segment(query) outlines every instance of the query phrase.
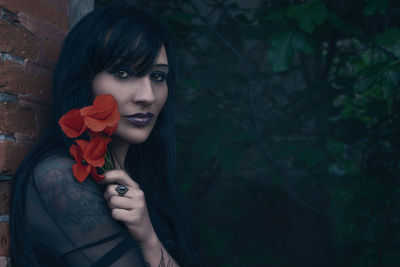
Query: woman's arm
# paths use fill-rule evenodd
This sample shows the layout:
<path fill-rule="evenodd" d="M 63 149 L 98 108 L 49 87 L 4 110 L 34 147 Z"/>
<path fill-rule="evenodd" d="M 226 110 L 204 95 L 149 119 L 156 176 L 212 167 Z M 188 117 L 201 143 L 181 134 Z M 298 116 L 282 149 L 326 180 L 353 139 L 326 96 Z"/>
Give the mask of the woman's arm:
<path fill-rule="evenodd" d="M 30 238 L 42 255 L 40 255 L 40 260 L 56 259 L 64 262 L 66 266 L 83 267 L 91 267 L 95 263 L 100 266 L 127 267 L 125 266 L 145 267 L 144 257 L 138 244 L 124 226 L 113 218 L 103 196 L 104 190 L 92 179 L 86 179 L 83 183 L 79 183 L 73 175 L 72 168 L 74 162 L 71 158 L 56 155 L 47 158 L 40 162 L 35 168 L 32 181 L 29 185 L 27 195 L 27 218 Z"/>
<path fill-rule="evenodd" d="M 179 266 L 167 251 L 158 238 L 151 223 L 147 208 L 144 192 L 141 190 L 139 185 L 123 170 L 112 170 L 104 173 L 105 178 L 99 183 L 108 184 L 104 194 L 104 197 L 108 203 L 108 205 L 111 210 L 111 216 L 116 220 L 123 222 L 127 228 L 132 238 L 137 241 L 143 255 L 145 261 L 148 266 L 158 266 L 162 267 L 167 266 Z M 128 188 L 125 194 L 119 195 L 115 189 L 119 186 L 115 184 L 123 185 Z"/>
<path fill-rule="evenodd" d="M 148 241 L 146 242 L 139 243 L 139 246 L 141 250 L 145 260 L 146 265 L 150 267 L 156 266 L 157 267 L 174 267 L 179 266 L 176 262 L 167 251 L 158 238 L 156 234 L 153 235 L 155 236 Z"/>

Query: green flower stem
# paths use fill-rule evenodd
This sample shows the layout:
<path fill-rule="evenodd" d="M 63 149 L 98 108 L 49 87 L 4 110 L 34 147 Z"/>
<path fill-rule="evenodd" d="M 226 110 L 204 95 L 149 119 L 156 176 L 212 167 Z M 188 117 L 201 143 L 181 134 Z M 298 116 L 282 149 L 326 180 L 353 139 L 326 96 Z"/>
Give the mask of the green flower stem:
<path fill-rule="evenodd" d="M 112 163 L 108 158 L 109 157 L 105 156 L 105 168 L 106 170 L 110 170 L 114 169 L 114 167 Z"/>

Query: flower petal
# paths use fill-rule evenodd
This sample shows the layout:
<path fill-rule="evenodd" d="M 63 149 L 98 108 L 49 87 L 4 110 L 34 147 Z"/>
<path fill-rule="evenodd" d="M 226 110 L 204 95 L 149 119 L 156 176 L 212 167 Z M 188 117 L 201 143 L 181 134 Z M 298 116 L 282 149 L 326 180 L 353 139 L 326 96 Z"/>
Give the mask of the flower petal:
<path fill-rule="evenodd" d="M 72 109 L 60 118 L 58 122 L 66 136 L 70 137 L 68 138 L 73 138 L 77 137 L 83 133 L 86 129 L 86 127 L 84 123 L 83 117 L 82 117 L 79 109 Z"/>
<path fill-rule="evenodd" d="M 110 136 L 117 130 L 118 126 L 118 124 L 115 124 L 115 125 L 111 127 L 109 126 L 108 126 L 104 129 L 104 133 L 109 136 Z"/>
<path fill-rule="evenodd" d="M 106 153 L 107 148 L 107 144 L 111 141 L 111 137 L 105 137 L 101 135 L 97 135 L 97 136 L 92 137 L 89 142 L 82 140 L 76 140 L 78 144 L 82 148 L 83 152 L 83 158 L 91 165 L 97 167 L 102 167 L 104 164 L 104 157 Z"/>
<path fill-rule="evenodd" d="M 79 163 L 77 163 L 72 166 L 73 171 L 74 175 L 77 180 L 82 183 L 87 177 L 89 175 L 91 168 L 91 166 L 86 164 L 87 165 L 83 165 Z"/>
<path fill-rule="evenodd" d="M 97 182 L 98 182 L 104 179 L 106 177 L 103 175 L 98 174 L 96 169 L 97 168 L 93 167 L 91 168 L 91 172 L 90 172 L 93 179 Z"/>
<path fill-rule="evenodd" d="M 83 117 L 84 123 L 89 129 L 95 132 L 99 132 L 104 131 L 106 127 L 110 127 L 114 128 L 120 119 L 120 115 L 118 111 L 118 104 L 114 97 L 110 94 L 103 94 L 96 97 L 92 106 L 85 107 L 80 110 L 80 115 Z"/>
<path fill-rule="evenodd" d="M 91 130 L 95 132 L 99 132 L 103 131 L 106 127 L 106 121 L 97 119 L 92 117 L 86 116 L 84 118 L 84 122 L 87 127 Z"/>

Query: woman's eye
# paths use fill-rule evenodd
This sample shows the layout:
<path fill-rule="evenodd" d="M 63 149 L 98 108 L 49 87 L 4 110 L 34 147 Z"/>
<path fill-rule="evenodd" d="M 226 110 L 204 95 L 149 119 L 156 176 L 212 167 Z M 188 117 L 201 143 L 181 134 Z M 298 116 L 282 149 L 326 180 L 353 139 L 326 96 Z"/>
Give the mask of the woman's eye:
<path fill-rule="evenodd" d="M 127 78 L 131 76 L 127 71 L 122 70 L 118 70 L 114 72 L 114 76 L 118 78 L 124 79 Z"/>
<path fill-rule="evenodd" d="M 129 78 L 134 76 L 134 74 L 133 70 L 129 67 L 123 67 L 123 66 L 121 67 L 111 68 L 106 71 L 111 74 L 115 77 L 119 79 L 124 79 Z"/>
<path fill-rule="evenodd" d="M 152 73 L 151 76 L 152 80 L 156 82 L 163 82 L 165 80 L 166 76 L 166 74 L 161 72 L 154 72 L 156 73 Z"/>

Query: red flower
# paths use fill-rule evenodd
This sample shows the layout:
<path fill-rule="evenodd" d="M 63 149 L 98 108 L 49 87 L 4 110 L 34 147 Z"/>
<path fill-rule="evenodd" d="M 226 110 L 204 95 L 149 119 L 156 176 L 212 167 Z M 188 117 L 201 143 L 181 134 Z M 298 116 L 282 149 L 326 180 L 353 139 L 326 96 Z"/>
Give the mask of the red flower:
<path fill-rule="evenodd" d="M 74 140 L 78 144 L 70 146 L 70 153 L 76 161 L 72 168 L 74 175 L 79 182 L 83 182 L 89 174 L 97 182 L 105 178 L 104 176 L 98 173 L 96 168 L 109 169 L 114 167 L 109 162 L 104 168 L 107 146 L 111 141 L 110 136 L 116 131 L 120 117 L 118 110 L 118 104 L 112 95 L 109 94 L 105 95 L 100 95 L 95 98 L 93 105 L 79 109 L 73 109 L 62 116 L 58 122 L 66 136 L 73 138 L 80 136 L 86 130 L 90 137 L 90 141 L 82 140 Z"/>
<path fill-rule="evenodd" d="M 83 182 L 87 177 L 90 172 L 92 167 L 85 162 L 82 156 L 83 152 L 79 147 L 75 145 L 71 145 L 70 150 L 69 148 L 70 153 L 74 158 L 76 162 L 73 166 L 73 172 L 75 177 L 79 182 Z"/>
<path fill-rule="evenodd" d="M 97 182 L 102 181 L 100 180 L 104 179 L 104 175 L 99 175 L 97 172 L 96 167 L 93 166 L 88 164 L 83 157 L 83 152 L 81 148 L 73 144 L 70 148 L 70 152 L 71 154 L 74 158 L 76 162 L 73 166 L 73 172 L 75 177 L 78 181 L 82 183 L 87 177 L 90 173 L 91 177 Z"/>
<path fill-rule="evenodd" d="M 115 132 L 118 127 L 118 121 L 114 126 L 108 127 L 107 126 L 104 130 L 104 133 L 109 136 L 110 136 Z"/>
<path fill-rule="evenodd" d="M 118 111 L 118 105 L 116 101 L 112 95 L 108 94 L 104 94 L 96 97 L 92 106 L 85 107 L 80 110 L 80 113 L 83 118 L 85 125 L 91 130 L 95 132 L 100 132 L 104 131 L 108 135 L 110 135 L 116 130 L 118 122 L 120 119 L 120 115 Z"/>
<path fill-rule="evenodd" d="M 100 135 L 103 133 L 108 136 L 110 136 L 115 132 L 118 127 L 118 123 L 116 124 L 114 125 L 116 126 L 111 127 L 107 127 L 103 130 L 105 131 L 100 132 L 96 132 L 91 130 L 92 129 L 87 129 L 87 131 L 91 137 L 95 136 Z"/>
<path fill-rule="evenodd" d="M 71 110 L 60 118 L 59 122 L 58 122 L 66 136 L 73 138 L 80 136 L 87 128 L 82 117 L 80 113 L 80 110 L 76 108 Z"/>
<path fill-rule="evenodd" d="M 102 181 L 100 180 L 104 179 L 104 175 L 99 175 L 97 172 L 96 168 L 92 166 L 91 171 L 90 173 L 92 178 L 97 182 Z"/>
<path fill-rule="evenodd" d="M 76 140 L 76 142 L 81 150 L 83 151 L 83 155 L 82 156 L 85 161 L 89 164 L 95 167 L 101 167 L 103 166 L 105 162 L 104 158 L 107 148 L 107 144 L 111 141 L 111 137 L 104 137 L 100 135 L 96 135 L 91 138 L 90 142 L 89 142 L 85 140 Z"/>

